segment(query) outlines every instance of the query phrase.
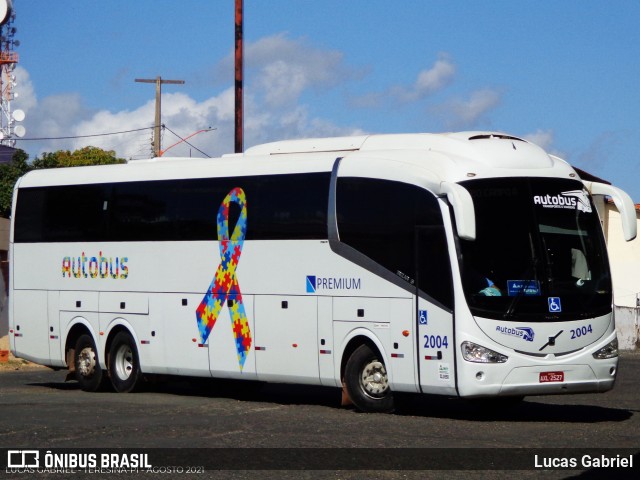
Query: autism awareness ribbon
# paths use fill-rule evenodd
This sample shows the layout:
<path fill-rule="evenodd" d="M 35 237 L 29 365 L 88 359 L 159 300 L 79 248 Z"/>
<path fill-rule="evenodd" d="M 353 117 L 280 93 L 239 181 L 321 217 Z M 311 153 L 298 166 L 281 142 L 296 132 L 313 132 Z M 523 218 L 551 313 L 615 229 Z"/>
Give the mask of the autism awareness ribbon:
<path fill-rule="evenodd" d="M 228 305 L 240 368 L 242 370 L 252 343 L 251 334 L 236 274 L 237 265 L 240 257 L 247 228 L 247 218 L 246 197 L 244 191 L 240 188 L 234 188 L 226 196 L 220 206 L 217 216 L 217 230 L 221 261 L 219 266 L 208 290 L 196 311 L 197 322 L 202 344 L 205 344 L 225 303 Z M 229 235 L 229 207 L 232 202 L 237 204 L 241 208 L 241 212 L 230 238 Z"/>

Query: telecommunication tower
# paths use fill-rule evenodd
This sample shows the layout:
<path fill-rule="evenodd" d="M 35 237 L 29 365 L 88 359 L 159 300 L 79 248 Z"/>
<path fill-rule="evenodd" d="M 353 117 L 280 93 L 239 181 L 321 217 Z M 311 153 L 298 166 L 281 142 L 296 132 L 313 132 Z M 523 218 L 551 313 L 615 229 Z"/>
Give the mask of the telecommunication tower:
<path fill-rule="evenodd" d="M 17 30 L 14 25 L 16 15 L 11 0 L 0 0 L 0 89 L 1 93 L 0 112 L 0 145 L 15 147 L 16 137 L 23 137 L 26 132 L 25 127 L 19 123 L 25 119 L 25 112 L 19 109 L 12 111 L 11 101 L 19 96 L 15 90 L 16 84 L 16 78 L 14 71 L 19 59 L 17 53 L 13 50 L 21 44 L 15 37 Z"/>

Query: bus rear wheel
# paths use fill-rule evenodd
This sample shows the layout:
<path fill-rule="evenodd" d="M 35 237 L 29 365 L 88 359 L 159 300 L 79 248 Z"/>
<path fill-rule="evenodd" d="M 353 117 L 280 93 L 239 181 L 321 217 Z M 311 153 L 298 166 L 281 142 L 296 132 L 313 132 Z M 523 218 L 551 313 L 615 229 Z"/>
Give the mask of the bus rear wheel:
<path fill-rule="evenodd" d="M 74 361 L 75 377 L 79 384 L 82 390 L 89 392 L 94 392 L 99 390 L 102 384 L 103 376 L 103 372 L 100 366 L 96 347 L 92 337 L 88 334 L 82 334 L 78 339 L 75 346 L 74 357 Z"/>
<path fill-rule="evenodd" d="M 109 352 L 109 373 L 113 387 L 118 393 L 127 393 L 134 390 L 139 380 L 141 373 L 140 369 L 138 352 L 133 339 L 129 333 L 123 331 L 116 334 L 111 344 Z"/>
<path fill-rule="evenodd" d="M 364 412 L 391 412 L 394 407 L 393 396 L 389 384 L 387 370 L 378 352 L 373 350 L 370 346 L 363 344 L 352 353 L 347 362 L 344 375 L 345 385 L 350 398 L 356 407 Z"/>

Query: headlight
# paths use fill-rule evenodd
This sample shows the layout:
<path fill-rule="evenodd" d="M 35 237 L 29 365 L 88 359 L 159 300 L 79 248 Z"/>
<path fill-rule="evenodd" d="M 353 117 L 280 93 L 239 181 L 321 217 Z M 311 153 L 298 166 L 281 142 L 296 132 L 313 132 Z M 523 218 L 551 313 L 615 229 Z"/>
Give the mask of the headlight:
<path fill-rule="evenodd" d="M 617 338 L 611 342 L 604 347 L 600 349 L 593 353 L 593 357 L 596 359 L 606 359 L 613 358 L 618 356 L 618 342 Z"/>
<path fill-rule="evenodd" d="M 477 344 L 466 341 L 461 344 L 462 355 L 465 360 L 476 363 L 503 363 L 507 361 L 508 357 L 499 353 Z"/>

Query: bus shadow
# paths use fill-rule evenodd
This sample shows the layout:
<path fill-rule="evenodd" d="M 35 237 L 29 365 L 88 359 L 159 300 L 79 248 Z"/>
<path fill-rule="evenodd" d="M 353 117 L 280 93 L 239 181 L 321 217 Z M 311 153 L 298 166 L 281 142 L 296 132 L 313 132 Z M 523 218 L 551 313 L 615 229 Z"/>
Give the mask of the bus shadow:
<path fill-rule="evenodd" d="M 546 403 L 543 397 L 527 397 L 521 402 L 511 405 L 503 405 L 499 398 L 484 402 L 478 402 L 452 397 L 396 393 L 396 408 L 393 414 L 401 416 L 412 416 L 477 421 L 494 421 L 580 423 L 620 422 L 630 419 L 634 412 L 626 409 L 592 405 L 576 404 L 571 401 L 571 396 L 564 397 L 565 403 Z M 233 380 L 180 377 L 161 377 L 143 383 L 136 391 L 140 393 L 146 393 L 208 398 L 220 398 L 285 405 L 300 405 L 321 406 L 331 408 L 356 410 L 353 406 L 341 407 L 341 392 L 339 388 L 308 385 L 296 385 Z M 35 382 L 30 385 L 65 391 L 80 390 L 79 384 L 74 381 L 69 382 Z M 103 391 L 115 394 L 112 389 L 107 389 Z"/>
<path fill-rule="evenodd" d="M 485 403 L 453 397 L 404 395 L 398 399 L 398 406 L 395 413 L 404 416 L 424 416 L 473 421 L 490 421 L 537 422 L 580 423 L 621 422 L 630 419 L 634 412 L 626 409 L 592 405 L 576 404 L 572 402 L 570 396 L 564 397 L 565 403 L 546 403 L 543 398 L 527 397 L 522 401 L 516 404 L 502 404 L 499 398 L 493 399 Z"/>
<path fill-rule="evenodd" d="M 29 386 L 34 386 L 47 388 L 64 391 L 69 391 L 80 390 L 79 384 L 74 381 L 70 382 L 36 382 L 26 384 Z"/>
<path fill-rule="evenodd" d="M 168 382 L 148 383 L 141 390 L 186 396 L 195 396 L 211 398 L 223 398 L 236 400 L 286 405 L 309 405 L 331 407 L 340 407 L 341 391 L 335 388 L 312 385 L 298 385 L 222 379 L 177 379 Z"/>
<path fill-rule="evenodd" d="M 216 398 L 287 405 L 311 405 L 331 407 L 340 407 L 341 391 L 336 388 L 308 385 L 296 385 L 269 383 L 250 381 L 187 377 L 158 376 L 141 383 L 136 389 L 134 394 L 156 394 L 182 396 L 187 397 Z M 26 385 L 47 388 L 62 391 L 81 391 L 80 385 L 74 380 L 67 382 L 52 381 L 42 382 L 31 382 Z M 119 396 L 110 386 L 106 385 L 97 393 L 104 395 L 114 394 Z"/>

